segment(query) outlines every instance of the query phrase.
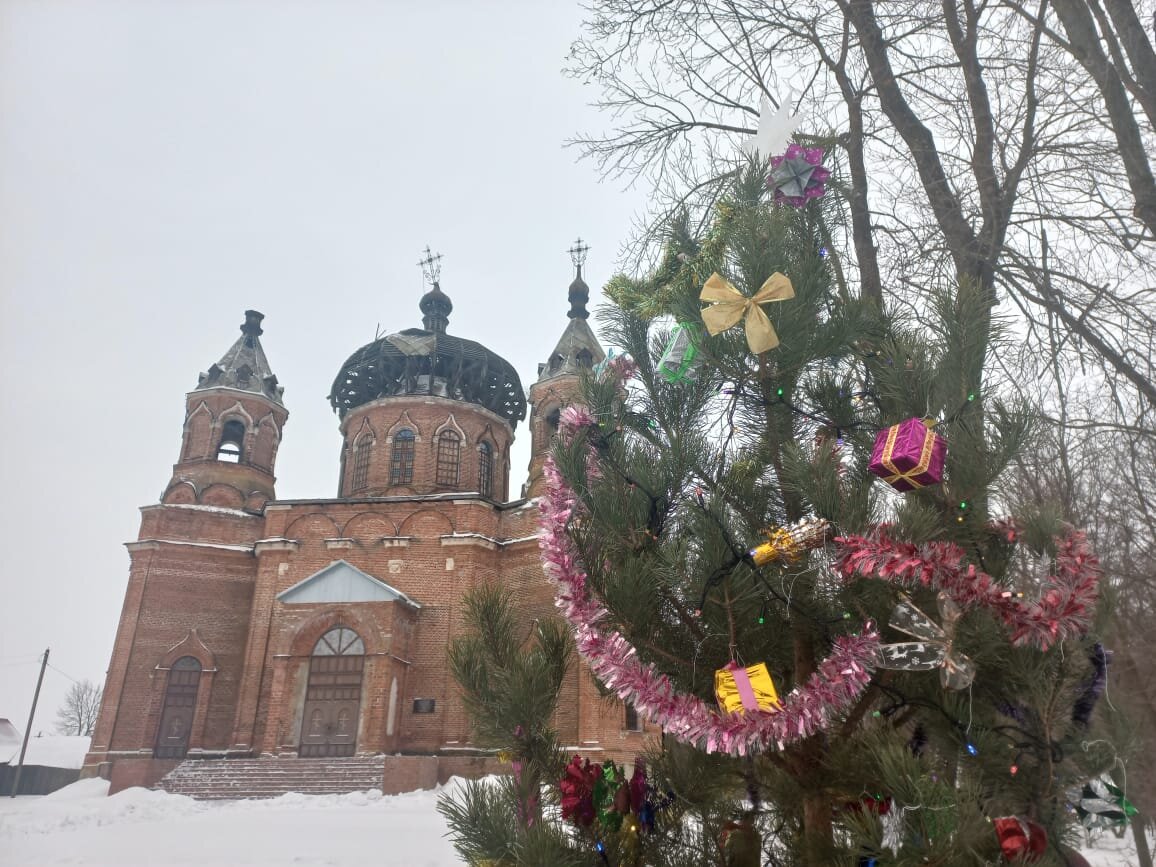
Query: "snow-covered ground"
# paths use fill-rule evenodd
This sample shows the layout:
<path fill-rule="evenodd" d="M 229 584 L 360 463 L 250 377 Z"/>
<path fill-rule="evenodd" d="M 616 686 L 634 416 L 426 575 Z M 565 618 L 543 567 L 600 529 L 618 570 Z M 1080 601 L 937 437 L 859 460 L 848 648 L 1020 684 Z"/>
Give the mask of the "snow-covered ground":
<path fill-rule="evenodd" d="M 0 864 L 4 867 L 56 867 L 61 864 L 88 867 L 298 867 L 451 867 L 460 863 L 445 836 L 445 823 L 435 809 L 437 792 L 425 791 L 384 798 L 377 792 L 327 796 L 286 795 L 272 800 L 198 802 L 182 796 L 135 788 L 107 798 L 107 782 L 89 778 L 44 797 L 0 798 Z M 1085 853 L 1094 867 L 1134 867 L 1135 852 L 1110 836 Z"/>
<path fill-rule="evenodd" d="M 134 787 L 107 798 L 107 782 L 89 778 L 43 797 L 0 798 L 0 865 L 7 867 L 55 867 L 60 864 L 93 867 L 323 867 L 449 867 L 460 863 L 445 835 L 445 823 L 435 809 L 437 793 L 430 790 L 385 798 L 378 792 L 325 796 L 286 795 L 270 800 L 203 802 L 180 796 Z"/>

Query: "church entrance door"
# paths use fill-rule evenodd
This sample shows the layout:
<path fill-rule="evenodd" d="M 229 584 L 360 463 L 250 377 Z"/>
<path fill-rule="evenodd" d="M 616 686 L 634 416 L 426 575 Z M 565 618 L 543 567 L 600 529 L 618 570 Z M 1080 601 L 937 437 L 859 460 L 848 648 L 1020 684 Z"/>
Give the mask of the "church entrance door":
<path fill-rule="evenodd" d="M 354 631 L 346 627 L 334 627 L 317 642 L 310 660 L 310 667 L 301 727 L 300 757 L 337 757 L 355 755 L 359 719 L 360 699 L 365 657 L 364 642 Z"/>
<path fill-rule="evenodd" d="M 155 758 L 183 758 L 188 750 L 189 738 L 192 727 L 201 672 L 201 665 L 195 657 L 185 656 L 175 661 L 169 673 L 154 753 Z"/>

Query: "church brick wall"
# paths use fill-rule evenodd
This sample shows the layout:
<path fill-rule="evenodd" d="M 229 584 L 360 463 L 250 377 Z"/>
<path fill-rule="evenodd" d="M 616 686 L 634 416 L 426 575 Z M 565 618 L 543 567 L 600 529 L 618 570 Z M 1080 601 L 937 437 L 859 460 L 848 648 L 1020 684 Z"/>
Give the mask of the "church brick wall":
<path fill-rule="evenodd" d="M 110 686 L 115 694 L 115 706 L 106 702 L 101 712 L 114 715 L 100 734 L 110 734 L 109 751 L 152 751 L 168 674 L 158 669 L 168 651 L 196 630 L 213 655 L 216 667 L 204 716 L 194 724 L 202 734 L 195 746 L 213 750 L 228 747 L 240 671 L 241 655 L 249 625 L 249 606 L 252 594 L 254 564 L 252 555 L 238 551 L 161 544 L 154 549 L 146 542 L 146 549 L 134 552 L 130 584 L 136 592 L 129 594 L 139 603 L 131 636 L 118 641 L 110 670 Z M 120 683 L 111 683 L 113 673 L 121 674 Z M 94 750 L 102 742 L 94 738 Z M 202 688 L 207 679 L 202 673 Z"/>
<path fill-rule="evenodd" d="M 341 491 L 345 497 L 370 496 L 419 495 L 448 491 L 477 492 L 479 487 L 479 444 L 483 439 L 493 446 L 493 500 L 503 502 L 508 497 L 509 455 L 513 435 L 508 423 L 498 416 L 481 407 L 446 398 L 406 396 L 383 398 L 353 410 L 342 420 L 341 429 L 344 436 Z M 438 485 L 436 479 L 437 433 L 448 426 L 462 436 L 458 482 L 452 485 Z M 415 432 L 413 477 L 411 485 L 391 485 L 390 472 L 394 433 L 403 427 Z M 354 444 L 368 432 L 374 439 L 365 486 L 354 491 L 353 479 L 356 463 Z"/>
<path fill-rule="evenodd" d="M 122 758 L 112 764 L 107 777 L 110 781 L 109 794 L 113 795 L 129 787 L 152 787 L 164 776 L 180 764 L 180 760 L 165 760 L 149 758 Z"/>

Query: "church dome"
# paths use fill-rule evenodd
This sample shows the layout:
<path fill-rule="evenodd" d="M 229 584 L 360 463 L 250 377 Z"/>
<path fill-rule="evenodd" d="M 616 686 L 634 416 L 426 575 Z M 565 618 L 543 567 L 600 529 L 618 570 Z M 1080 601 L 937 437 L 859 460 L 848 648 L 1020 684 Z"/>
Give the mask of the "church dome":
<path fill-rule="evenodd" d="M 479 405 L 505 419 L 513 427 L 526 416 L 526 399 L 518 374 L 510 363 L 479 343 L 447 334 L 446 327 L 453 304 L 435 281 L 433 287 L 420 301 L 424 328 L 411 328 L 375 340 L 354 352 L 342 366 L 333 384 L 329 400 L 341 419 L 353 409 L 381 398 L 404 395 L 431 395 Z"/>

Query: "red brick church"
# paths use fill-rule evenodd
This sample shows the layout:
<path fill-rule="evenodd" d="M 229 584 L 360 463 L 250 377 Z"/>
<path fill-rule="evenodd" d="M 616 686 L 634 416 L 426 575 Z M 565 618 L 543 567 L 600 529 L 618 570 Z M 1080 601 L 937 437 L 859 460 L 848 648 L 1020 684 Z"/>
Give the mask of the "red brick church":
<path fill-rule="evenodd" d="M 263 314 L 247 310 L 240 337 L 187 395 L 180 451 L 160 503 L 143 506 L 139 539 L 127 544 L 132 566 L 86 772 L 110 777 L 113 789 L 152 783 L 212 759 L 224 772 L 260 761 L 311 767 L 304 759 L 324 758 L 328 769 L 374 755 L 387 792 L 496 768 L 493 756 L 471 745 L 469 722 L 447 666 L 447 647 L 462 628 L 461 599 L 468 589 L 491 581 L 511 589 L 529 617 L 552 611 L 553 591 L 540 566 L 535 498 L 560 409 L 576 392 L 582 371 L 605 357 L 587 321 L 588 289 L 581 276 L 583 248 L 577 245 L 567 325 L 526 396 L 517 371 L 495 351 L 449 332 L 450 298 L 441 291 L 434 256 L 424 263 L 432 288 L 419 300 L 423 326 L 394 332 L 356 350 L 337 373 L 329 398 L 343 434 L 337 497 L 280 501 L 275 492 L 275 459 L 290 412 L 261 343 Z M 601 696 L 586 670 L 576 665 L 568 678 L 556 721 L 562 743 L 586 754 L 631 757 L 641 748 L 641 728 L 631 710 Z M 528 483 L 517 500 L 509 497 L 511 444 L 528 407 L 532 453 Z"/>

